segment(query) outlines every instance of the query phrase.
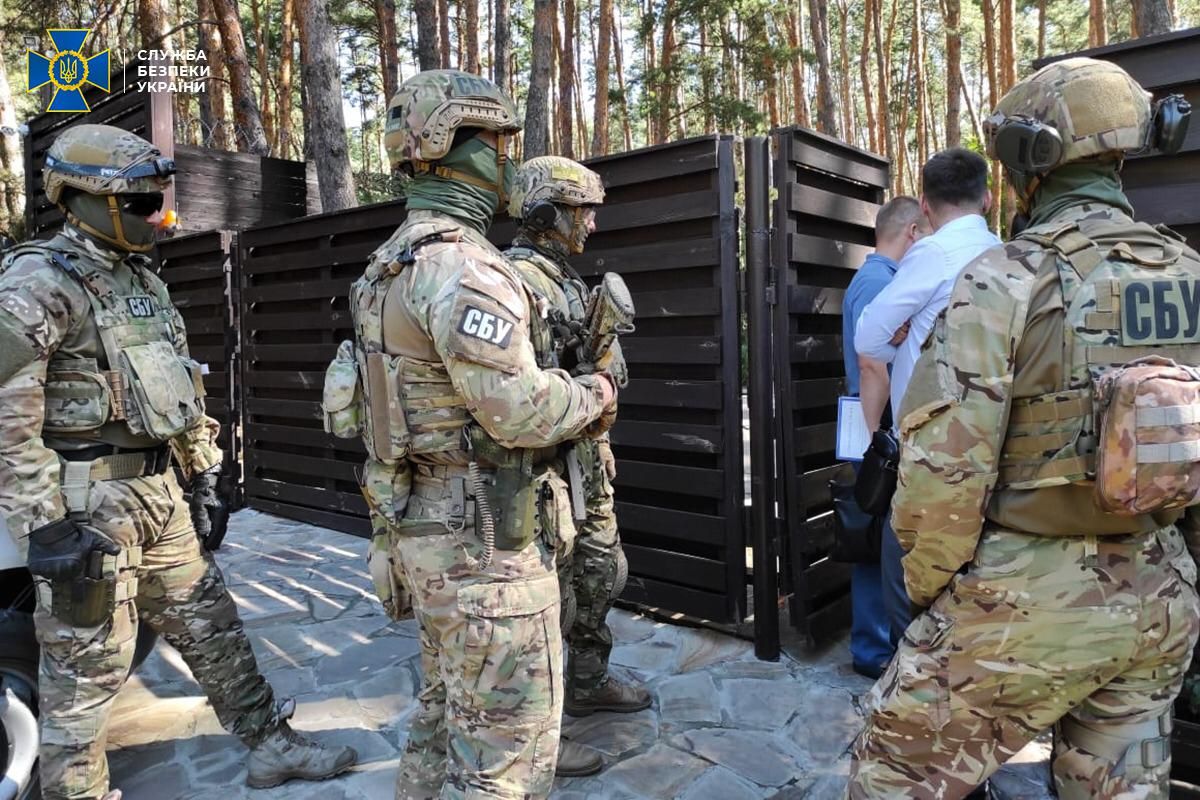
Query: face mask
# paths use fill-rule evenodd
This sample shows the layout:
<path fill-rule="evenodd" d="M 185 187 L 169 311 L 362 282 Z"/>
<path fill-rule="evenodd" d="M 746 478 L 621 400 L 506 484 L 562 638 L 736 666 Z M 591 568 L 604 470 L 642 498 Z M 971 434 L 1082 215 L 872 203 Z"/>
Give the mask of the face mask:
<path fill-rule="evenodd" d="M 147 221 L 145 217 L 161 208 L 161 195 L 158 195 L 158 207 L 146 214 L 139 213 L 149 207 L 150 201 L 145 195 L 109 196 L 74 193 L 67 199 L 66 205 L 74 223 L 84 231 L 119 249 L 134 252 L 146 252 L 153 248 L 157 226 Z M 117 212 L 115 220 L 112 212 L 115 206 Z"/>

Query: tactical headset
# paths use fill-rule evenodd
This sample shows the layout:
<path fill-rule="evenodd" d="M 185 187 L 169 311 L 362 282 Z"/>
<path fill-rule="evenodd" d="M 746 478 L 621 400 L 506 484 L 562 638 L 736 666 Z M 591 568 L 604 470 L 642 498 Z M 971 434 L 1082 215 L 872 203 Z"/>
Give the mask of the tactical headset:
<path fill-rule="evenodd" d="M 1056 129 L 1030 117 L 1008 117 L 999 122 L 993 135 L 993 146 L 997 157 L 1004 166 L 1016 172 L 1032 175 L 1044 174 L 1060 165 L 1065 149 L 1060 133 Z M 1152 123 L 1146 143 L 1137 153 L 1143 153 L 1154 149 L 1166 155 L 1172 155 L 1180 151 L 1187 134 L 1192 105 L 1180 94 L 1172 94 L 1155 103 Z"/>
<path fill-rule="evenodd" d="M 548 200 L 543 199 L 536 202 L 524 215 L 523 224 L 532 231 L 539 233 L 544 233 L 553 230 L 557 220 L 558 210 L 556 206 Z"/>

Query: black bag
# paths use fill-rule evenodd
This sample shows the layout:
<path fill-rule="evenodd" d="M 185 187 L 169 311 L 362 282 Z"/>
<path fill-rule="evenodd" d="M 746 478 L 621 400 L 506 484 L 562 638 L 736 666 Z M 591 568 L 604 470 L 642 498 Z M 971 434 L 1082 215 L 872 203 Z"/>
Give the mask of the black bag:
<path fill-rule="evenodd" d="M 890 512 L 891 501 L 896 489 L 897 482 L 899 454 L 899 445 L 896 439 L 888 430 L 878 430 L 873 435 L 871 445 L 865 453 L 855 487 L 855 498 L 862 509 L 873 516 L 882 517 Z"/>
<path fill-rule="evenodd" d="M 855 499 L 855 483 L 835 479 L 828 483 L 833 502 L 834 516 L 834 536 L 830 557 L 834 562 L 874 564 L 880 562 L 882 519 L 864 512 Z"/>

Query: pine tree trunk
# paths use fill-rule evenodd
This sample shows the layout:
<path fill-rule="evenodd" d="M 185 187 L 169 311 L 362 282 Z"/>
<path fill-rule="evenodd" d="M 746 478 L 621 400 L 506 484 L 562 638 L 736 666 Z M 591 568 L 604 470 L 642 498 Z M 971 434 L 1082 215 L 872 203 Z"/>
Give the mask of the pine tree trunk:
<path fill-rule="evenodd" d="M 412 0 L 417 23 L 417 54 L 420 71 L 439 69 L 443 64 L 438 32 L 439 25 L 438 10 L 438 0 Z"/>
<path fill-rule="evenodd" d="M 622 24 L 620 16 L 616 16 L 615 23 L 612 33 L 613 37 L 613 50 L 615 57 L 615 64 L 618 81 L 618 89 L 621 97 L 622 109 L 622 128 L 624 140 L 625 152 L 633 149 L 632 129 L 630 120 L 628 98 L 624 78 L 622 44 Z"/>
<path fill-rule="evenodd" d="M 663 30 L 659 66 L 660 80 L 658 90 L 658 98 L 657 119 L 654 144 L 665 143 L 670 135 L 670 126 L 674 95 L 675 21 L 674 17 L 673 0 L 664 0 L 662 18 Z"/>
<path fill-rule="evenodd" d="M 23 198 L 24 194 L 24 160 L 21 140 L 19 136 L 0 134 L 0 191 L 3 195 L 3 203 L 0 207 L 7 214 L 7 223 L 2 226 L 10 231 L 20 223 L 24 208 Z M 18 125 L 14 101 L 3 58 L 0 58 L 0 127 L 16 129 Z M 10 48 L 4 32 L 0 28 L 0 52 L 9 52 Z"/>
<path fill-rule="evenodd" d="M 1000 76 L 1001 82 L 1000 91 L 1002 97 L 1016 82 L 1014 21 L 1014 0 L 998 0 L 1000 7 L 1000 57 L 1001 71 Z"/>
<path fill-rule="evenodd" d="M 296 26 L 295 11 L 296 0 L 283 0 L 281 16 L 281 48 L 279 70 L 279 85 L 277 95 L 277 116 L 278 146 L 276 150 L 281 158 L 290 158 L 301 152 L 294 139 L 292 124 L 293 105 L 292 101 L 293 87 L 293 68 L 296 42 L 295 37 Z"/>
<path fill-rule="evenodd" d="M 839 135 L 836 113 L 836 102 L 833 89 L 829 48 L 829 32 L 827 14 L 827 3 L 823 0 L 808 0 L 810 16 L 810 32 L 817 58 L 818 71 L 817 126 L 820 131 L 835 137 Z"/>
<path fill-rule="evenodd" d="M 302 86 L 306 94 L 305 116 L 308 121 L 308 137 L 312 143 L 312 152 L 319 155 L 316 160 L 322 211 L 327 212 L 353 207 L 357 204 L 345 130 L 341 90 L 342 85 L 335 34 L 328 13 L 327 0 L 302 0 L 299 11 L 304 61 L 302 65 Z"/>
<path fill-rule="evenodd" d="M 764 58 L 765 101 L 767 108 L 767 116 L 770 129 L 780 127 L 779 98 L 775 59 L 768 49 Z M 770 21 L 759 19 L 756 23 L 756 38 L 761 35 L 764 41 L 771 41 L 776 38 L 768 26 Z"/>
<path fill-rule="evenodd" d="M 451 67 L 451 43 L 449 21 L 449 0 L 437 0 L 437 9 L 441 64 L 441 68 L 446 69 Z"/>
<path fill-rule="evenodd" d="M 205 53 L 210 74 L 206 81 L 205 91 L 201 93 L 200 117 L 202 126 L 201 145 L 215 149 L 228 150 L 229 146 L 227 131 L 225 82 L 222 74 L 223 54 L 219 29 L 216 25 L 197 24 L 198 45 Z M 214 20 L 215 14 L 211 0 L 197 0 L 197 15 L 202 20 Z"/>
<path fill-rule="evenodd" d="M 234 117 L 237 128 L 236 133 L 239 151 L 265 156 L 271 153 L 265 136 L 260 109 L 253 92 L 243 34 L 235 0 L 211 0 L 219 23 L 233 101 Z"/>
<path fill-rule="evenodd" d="M 612 49 L 613 27 L 613 0 L 599 0 L 599 28 L 595 69 L 596 88 L 594 106 L 594 120 L 592 150 L 593 157 L 607 155 L 609 151 L 609 68 Z"/>
<path fill-rule="evenodd" d="M 137 0 L 137 22 L 140 39 L 143 48 L 170 51 L 174 49 L 173 37 L 164 35 L 170 27 L 167 23 L 167 13 L 161 0 Z"/>
<path fill-rule="evenodd" d="M 890 57 L 885 53 L 882 35 L 882 11 L 884 0 L 877 0 L 873 8 L 874 14 L 873 35 L 876 54 L 878 105 L 877 121 L 879 126 L 879 133 L 877 139 L 890 163 L 895 161 L 895 150 L 892 136 L 889 99 L 890 89 L 888 78 Z M 887 40 L 890 46 L 890 32 Z M 896 0 L 892 0 L 894 10 Z"/>
<path fill-rule="evenodd" d="M 379 32 L 380 63 L 385 103 L 389 102 L 398 90 L 399 80 L 399 58 L 397 41 L 396 4 L 395 0 L 375 0 L 375 11 Z"/>
<path fill-rule="evenodd" d="M 1046 10 L 1047 0 L 1038 0 L 1038 23 L 1037 56 L 1039 60 L 1045 56 L 1046 40 Z"/>
<path fill-rule="evenodd" d="M 855 139 L 854 112 L 857 106 L 852 91 L 851 74 L 849 54 L 849 7 L 846 0 L 840 0 L 838 5 L 839 19 L 839 38 L 840 76 L 843 139 L 847 142 L 853 144 Z"/>
<path fill-rule="evenodd" d="M 995 14 L 995 0 L 983 0 L 984 33 L 985 53 L 987 69 L 989 108 L 995 109 L 999 99 L 998 88 L 999 74 L 996 51 Z M 1000 230 L 1002 185 L 1003 174 L 999 160 L 992 162 L 992 178 L 993 206 L 990 214 L 993 230 Z"/>
<path fill-rule="evenodd" d="M 465 30 L 463 35 L 465 54 L 465 71 L 474 74 L 480 74 L 479 27 L 478 0 L 459 0 L 459 7 L 462 12 L 465 26 Z"/>
<path fill-rule="evenodd" d="M 1166 0 L 1133 0 L 1133 10 L 1132 15 L 1135 21 L 1136 35 L 1140 37 L 1156 35 L 1169 32 L 1173 25 L 1173 15 Z"/>
<path fill-rule="evenodd" d="M 961 20 L 961 0 L 945 0 L 946 58 L 947 69 L 946 86 L 946 112 L 945 125 L 946 139 L 945 144 L 947 148 L 959 146 L 961 142 L 961 103 L 962 87 L 961 64 L 962 37 L 960 28 Z"/>
<path fill-rule="evenodd" d="M 787 29 L 788 46 L 795 54 L 790 58 L 791 80 L 791 88 L 794 117 L 796 124 L 803 126 L 809 126 L 807 103 L 804 90 L 804 65 L 802 49 L 802 40 L 799 10 L 799 3 L 795 8 L 788 11 Z"/>
<path fill-rule="evenodd" d="M 568 158 L 575 158 L 572 116 L 574 112 L 575 29 L 577 12 L 575 0 L 563 0 L 562 13 L 562 31 L 559 54 L 558 95 L 557 101 L 558 117 L 557 121 L 559 141 L 562 155 Z"/>
<path fill-rule="evenodd" d="M 1089 47 L 1098 47 L 1107 44 L 1107 28 L 1105 0 L 1090 0 L 1089 17 Z"/>
<path fill-rule="evenodd" d="M 495 22 L 493 79 L 496 84 L 503 89 L 507 87 L 509 77 L 508 68 L 511 50 L 509 11 L 509 0 L 495 0 Z"/>
<path fill-rule="evenodd" d="M 925 81 L 923 10 L 921 0 L 913 0 L 913 33 L 911 61 L 916 65 L 911 71 L 916 83 L 916 122 L 917 160 L 922 167 L 929 158 L 928 143 L 928 131 L 929 123 L 926 104 Z"/>
<path fill-rule="evenodd" d="M 526 111 L 524 135 L 523 160 L 548 154 L 549 138 L 549 93 L 552 63 L 554 59 L 553 48 L 554 9 L 553 0 L 534 0 L 534 21 L 531 57 L 531 72 Z"/>
<path fill-rule="evenodd" d="M 267 51 L 270 25 L 269 12 L 269 0 L 264 13 L 260 14 L 259 0 L 253 0 L 251 6 L 257 57 L 257 65 L 259 76 L 263 129 L 269 147 L 274 138 L 274 124 L 270 92 L 271 78 L 268 66 Z M 266 17 L 265 26 L 263 18 Z M 274 147 L 271 152 L 276 152 Z"/>
<path fill-rule="evenodd" d="M 874 19 L 874 4 L 879 0 L 866 0 L 863 19 L 864 25 L 858 63 L 859 71 L 859 78 L 862 88 L 868 133 L 868 147 L 870 151 L 878 153 L 880 149 L 877 133 L 877 124 L 874 101 L 872 93 L 870 70 L 870 52 Z"/>

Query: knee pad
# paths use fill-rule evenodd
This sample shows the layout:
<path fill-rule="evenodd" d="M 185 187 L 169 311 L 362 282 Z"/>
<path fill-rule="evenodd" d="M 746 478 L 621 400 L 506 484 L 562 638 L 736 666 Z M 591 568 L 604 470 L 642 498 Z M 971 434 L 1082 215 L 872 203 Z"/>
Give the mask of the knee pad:
<path fill-rule="evenodd" d="M 610 592 L 609 599 L 613 601 L 617 600 L 623 592 L 628 579 L 628 563 L 622 548 L 618 547 L 616 552 L 614 580 Z"/>
<path fill-rule="evenodd" d="M 1076 747 L 1113 764 L 1112 774 L 1132 781 L 1170 761 L 1170 735 L 1172 728 L 1172 714 L 1168 711 L 1161 716 L 1142 722 L 1110 722 L 1084 721 L 1068 716 L 1060 720 L 1058 732 L 1067 746 Z"/>

